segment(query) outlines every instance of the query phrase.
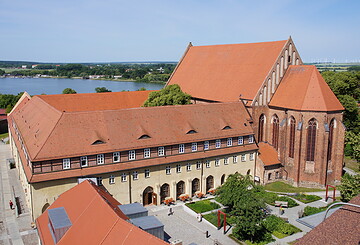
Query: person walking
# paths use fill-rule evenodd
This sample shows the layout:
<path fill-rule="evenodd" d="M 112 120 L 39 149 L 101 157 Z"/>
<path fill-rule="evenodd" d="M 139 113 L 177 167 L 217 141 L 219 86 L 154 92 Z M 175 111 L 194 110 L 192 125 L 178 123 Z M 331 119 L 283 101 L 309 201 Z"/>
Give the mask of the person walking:
<path fill-rule="evenodd" d="M 13 209 L 13 203 L 10 199 L 9 203 L 10 209 Z"/>

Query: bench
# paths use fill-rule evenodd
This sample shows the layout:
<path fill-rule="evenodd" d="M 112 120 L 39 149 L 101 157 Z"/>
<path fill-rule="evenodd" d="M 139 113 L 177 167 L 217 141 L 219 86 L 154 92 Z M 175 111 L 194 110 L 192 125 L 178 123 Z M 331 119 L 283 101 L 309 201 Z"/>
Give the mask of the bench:
<path fill-rule="evenodd" d="M 284 201 L 275 201 L 275 207 L 281 207 L 279 206 L 286 207 L 287 209 L 288 205 L 288 202 Z"/>

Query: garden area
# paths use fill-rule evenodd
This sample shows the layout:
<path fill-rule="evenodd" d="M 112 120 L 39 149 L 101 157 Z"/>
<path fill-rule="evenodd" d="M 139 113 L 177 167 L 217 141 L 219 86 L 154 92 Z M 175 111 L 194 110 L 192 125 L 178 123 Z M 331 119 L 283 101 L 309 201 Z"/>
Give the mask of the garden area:
<path fill-rule="evenodd" d="M 185 205 L 191 209 L 195 212 L 198 213 L 202 213 L 210 211 L 216 209 L 220 208 L 220 207 L 217 203 L 213 202 L 211 202 L 211 199 L 206 199 L 208 200 L 204 200 L 195 202 L 186 203 Z"/>
<path fill-rule="evenodd" d="M 296 187 L 290 185 L 286 183 L 279 181 L 277 182 L 273 182 L 265 185 L 265 190 L 276 192 L 292 193 L 309 192 L 313 192 L 324 191 L 324 189 L 314 188 Z"/>
<path fill-rule="evenodd" d="M 297 194 L 291 197 L 301 202 L 306 203 L 310 203 L 316 201 L 323 199 L 322 198 L 316 195 L 310 195 L 295 193 Z"/>

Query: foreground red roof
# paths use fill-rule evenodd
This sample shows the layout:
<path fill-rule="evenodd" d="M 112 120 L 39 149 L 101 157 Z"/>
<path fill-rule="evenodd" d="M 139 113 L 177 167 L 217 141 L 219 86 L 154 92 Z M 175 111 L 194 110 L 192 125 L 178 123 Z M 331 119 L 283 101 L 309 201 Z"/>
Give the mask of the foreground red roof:
<path fill-rule="evenodd" d="M 168 84 L 179 84 L 182 90 L 187 93 L 196 98 L 225 102 L 239 101 L 240 94 L 243 99 L 252 100 L 275 62 L 287 41 L 280 41 L 256 43 L 221 45 L 203 46 L 190 46 L 178 66 L 169 80 Z"/>
<path fill-rule="evenodd" d="M 274 147 L 268 143 L 266 142 L 261 142 L 257 145 L 259 146 L 259 156 L 265 166 L 268 166 L 281 163 L 278 158 L 278 153 Z"/>
<path fill-rule="evenodd" d="M 285 108 L 296 110 L 311 111 L 338 111 L 345 110 L 323 78 L 315 66 L 309 65 L 295 65 L 289 67 L 285 75 L 270 102 L 269 106 Z"/>
<path fill-rule="evenodd" d="M 87 180 L 60 195 L 56 200 L 36 221 L 40 237 L 42 244 L 49 245 L 53 245 L 54 241 L 49 229 L 48 222 L 49 224 L 48 210 L 61 207 L 65 208 L 67 214 L 72 224 L 57 244 L 59 245 L 72 244 L 127 244 L 131 245 L 135 244 L 154 245 L 167 244 L 167 243 L 152 235 L 146 232 L 126 221 L 128 219 L 117 206 L 121 204 L 108 193 L 91 182 Z"/>

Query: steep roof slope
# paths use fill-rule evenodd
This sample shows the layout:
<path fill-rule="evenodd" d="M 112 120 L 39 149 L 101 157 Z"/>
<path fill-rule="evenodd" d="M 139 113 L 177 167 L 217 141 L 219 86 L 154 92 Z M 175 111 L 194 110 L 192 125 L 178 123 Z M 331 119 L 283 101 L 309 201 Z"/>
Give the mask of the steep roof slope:
<path fill-rule="evenodd" d="M 49 229 L 48 222 L 49 224 L 48 211 L 50 209 L 64 207 L 69 218 L 72 224 L 57 244 L 61 245 L 68 244 L 167 244 L 167 243 L 133 225 L 126 221 L 128 219 L 117 206 L 121 204 L 109 194 L 91 182 L 87 180 L 60 195 L 56 201 L 36 220 L 40 238 L 44 244 L 49 245 L 55 244 Z"/>
<path fill-rule="evenodd" d="M 243 135 L 253 134 L 251 127 L 247 120 L 249 116 L 242 102 L 233 102 L 235 103 L 215 104 L 201 104 L 193 105 L 139 108 L 105 111 L 64 113 L 61 119 L 49 136 L 47 141 L 39 152 L 34 160 L 42 160 L 100 153 L 150 147 L 169 145 L 173 144 L 199 141 L 219 138 L 232 137 Z M 232 128 L 223 130 L 225 121 Z M 92 144 L 98 140 L 105 142 L 102 144 Z M 187 133 L 191 130 L 197 131 L 195 133 Z M 145 135 L 147 138 L 140 138 Z M 74 145 L 72 142 L 78 142 Z"/>
<path fill-rule="evenodd" d="M 268 143 L 266 142 L 261 142 L 258 144 L 259 148 L 259 156 L 261 160 L 265 166 L 268 166 L 281 163 L 278 158 L 278 154 L 275 148 Z"/>
<path fill-rule="evenodd" d="M 316 245 L 331 244 L 358 244 L 360 240 L 360 227 L 359 223 L 360 217 L 360 208 L 345 205 L 342 207 L 308 233 L 303 237 L 299 239 L 300 240 L 294 244 L 299 245 L 303 245 L 312 244 Z M 355 196 L 349 203 L 360 205 L 360 195 Z"/>
<path fill-rule="evenodd" d="M 71 112 L 86 111 L 109 110 L 121 109 L 128 108 L 140 107 L 148 97 L 149 93 L 154 91 L 131 91 L 127 92 L 120 92 L 98 93 L 69 94 L 43 95 L 35 96 L 40 98 L 46 102 L 60 111 Z"/>
<path fill-rule="evenodd" d="M 223 45 L 201 46 L 191 46 L 188 50 L 171 77 L 168 84 L 179 84 L 184 92 L 188 93 L 193 97 L 197 98 L 224 102 L 239 101 L 239 96 L 245 99 L 252 100 L 275 62 L 287 41 L 281 41 Z"/>
<path fill-rule="evenodd" d="M 288 68 L 285 75 L 270 102 L 269 106 L 285 108 L 296 110 L 311 111 L 340 111 L 345 109 L 343 107 L 314 65 L 293 65 Z"/>

